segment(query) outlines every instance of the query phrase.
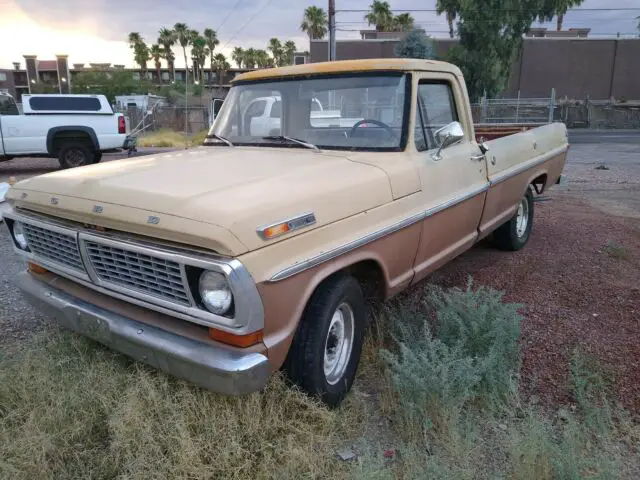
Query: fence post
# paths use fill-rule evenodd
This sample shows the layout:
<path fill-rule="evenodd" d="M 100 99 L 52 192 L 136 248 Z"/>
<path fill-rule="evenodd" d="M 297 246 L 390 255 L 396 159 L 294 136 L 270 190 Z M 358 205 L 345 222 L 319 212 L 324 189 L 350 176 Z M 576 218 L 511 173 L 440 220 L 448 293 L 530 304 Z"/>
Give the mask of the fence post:
<path fill-rule="evenodd" d="M 480 123 L 485 123 L 488 115 L 488 109 L 487 94 L 485 89 L 483 96 L 481 100 L 482 104 L 482 122 Z"/>
<path fill-rule="evenodd" d="M 518 90 L 517 102 L 516 109 L 516 115 L 515 122 L 517 125 L 519 118 L 519 110 L 520 102 L 521 92 L 522 91 Z"/>
<path fill-rule="evenodd" d="M 556 92 L 555 88 L 552 88 L 551 92 L 551 96 L 549 106 L 549 123 L 553 123 L 554 117 L 554 113 L 556 98 Z"/>

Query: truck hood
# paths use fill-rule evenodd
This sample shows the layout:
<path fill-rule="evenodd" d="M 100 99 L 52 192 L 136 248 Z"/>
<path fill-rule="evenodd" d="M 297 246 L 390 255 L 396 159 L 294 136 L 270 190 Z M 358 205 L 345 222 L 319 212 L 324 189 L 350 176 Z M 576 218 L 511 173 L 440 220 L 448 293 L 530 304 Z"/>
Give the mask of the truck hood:
<path fill-rule="evenodd" d="M 149 222 L 149 211 L 158 215 L 157 228 L 163 229 L 163 216 L 183 218 L 212 225 L 211 233 L 224 229 L 240 242 L 226 242 L 222 239 L 216 239 L 225 253 L 236 255 L 268 245 L 255 231 L 260 227 L 313 211 L 317 220 L 314 225 L 270 241 L 276 242 L 393 201 L 388 175 L 378 167 L 354 162 L 338 154 L 294 148 L 223 147 L 217 146 L 116 161 L 85 167 L 60 171 L 36 177 L 16 184 L 10 196 L 29 207 L 27 201 L 41 203 L 48 213 L 60 207 L 60 216 L 73 211 L 73 219 L 84 214 L 87 222 L 108 227 L 118 220 L 118 206 L 139 212 L 140 226 Z M 52 196 L 59 196 L 55 208 L 48 204 Z M 95 213 L 96 206 L 102 207 L 100 216 Z M 24 196 L 29 191 L 40 194 Z"/>

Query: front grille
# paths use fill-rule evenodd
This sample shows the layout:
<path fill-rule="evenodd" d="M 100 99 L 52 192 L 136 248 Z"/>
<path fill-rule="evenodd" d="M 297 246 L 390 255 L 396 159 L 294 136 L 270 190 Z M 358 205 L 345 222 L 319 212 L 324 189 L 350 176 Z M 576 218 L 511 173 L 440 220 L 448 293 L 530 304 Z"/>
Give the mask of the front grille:
<path fill-rule="evenodd" d="M 105 283 L 132 289 L 145 294 L 185 306 L 190 306 L 190 301 L 182 278 L 180 265 L 175 262 L 120 248 L 89 241 L 84 241 L 87 255 L 98 278 Z"/>
<path fill-rule="evenodd" d="M 64 266 L 84 273 L 84 269 L 80 255 L 76 238 L 77 237 L 52 231 L 41 227 L 26 223 L 22 225 L 29 248 L 34 254 L 43 258 Z"/>

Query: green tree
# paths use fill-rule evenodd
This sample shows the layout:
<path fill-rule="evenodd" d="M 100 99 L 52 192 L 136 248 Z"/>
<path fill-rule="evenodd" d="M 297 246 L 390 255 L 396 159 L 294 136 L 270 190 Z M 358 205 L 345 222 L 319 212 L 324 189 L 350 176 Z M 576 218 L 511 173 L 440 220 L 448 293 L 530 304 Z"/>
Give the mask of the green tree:
<path fill-rule="evenodd" d="M 268 68 L 274 66 L 274 59 L 269 56 L 266 50 L 258 49 L 256 52 L 255 57 L 258 68 Z"/>
<path fill-rule="evenodd" d="M 149 48 L 144 41 L 143 37 L 137 32 L 131 32 L 128 36 L 129 47 L 133 50 L 134 58 L 135 63 L 139 65 L 141 69 L 142 75 L 146 77 L 147 69 L 147 63 L 150 58 L 150 53 Z"/>
<path fill-rule="evenodd" d="M 420 30 L 411 30 L 407 35 L 396 47 L 395 52 L 398 57 L 407 58 L 430 59 L 435 58 L 433 45 L 429 37 Z"/>
<path fill-rule="evenodd" d="M 182 47 L 185 66 L 185 81 L 188 81 L 188 70 L 189 64 L 187 58 L 186 48 L 189 46 L 191 38 L 191 31 L 188 26 L 184 23 L 176 23 L 173 30 L 174 30 L 177 42 Z"/>
<path fill-rule="evenodd" d="M 176 42 L 176 35 L 174 31 L 170 29 L 164 27 L 159 30 L 158 45 L 159 43 L 162 47 L 163 58 L 166 60 L 168 69 L 169 69 L 171 81 L 175 81 L 175 56 L 172 49 Z"/>
<path fill-rule="evenodd" d="M 454 38 L 455 34 L 454 28 L 453 24 L 457 16 L 460 6 L 460 0 L 437 0 L 436 5 L 437 14 L 440 15 L 443 13 L 446 13 L 446 17 L 448 24 L 449 28 L 449 32 L 450 38 Z"/>
<path fill-rule="evenodd" d="M 540 0 L 503 0 L 499 2 L 500 8 L 496 7 L 496 0 L 462 0 L 459 5 L 458 16 L 458 32 L 461 42 L 448 52 L 448 60 L 458 65 L 464 73 L 470 97 L 474 101 L 480 98 L 486 90 L 487 96 L 494 96 L 504 88 L 508 79 L 512 63 L 521 50 L 523 37 L 537 17 L 544 14 Z"/>
<path fill-rule="evenodd" d="M 227 70 L 231 68 L 230 64 L 227 62 L 225 55 L 221 53 L 217 53 L 214 57 L 214 67 L 217 74 L 218 84 L 221 85 L 223 84 L 224 74 Z"/>
<path fill-rule="evenodd" d="M 163 50 L 161 46 L 157 44 L 153 44 L 150 49 L 150 56 L 154 63 L 157 75 L 158 83 L 162 83 L 161 68 L 161 60 L 163 57 Z"/>
<path fill-rule="evenodd" d="M 242 48 L 243 47 L 235 47 L 232 52 L 231 57 L 232 59 L 236 64 L 238 68 L 242 68 L 244 62 L 245 52 Z"/>
<path fill-rule="evenodd" d="M 112 104 L 115 102 L 115 97 L 121 95 L 144 94 L 158 91 L 148 79 L 135 80 L 130 72 L 124 71 L 98 72 L 87 71 L 78 73 L 74 76 L 71 88 L 72 93 L 91 94 L 104 94 Z"/>
<path fill-rule="evenodd" d="M 202 36 L 196 30 L 192 30 L 190 39 L 191 49 L 191 56 L 193 64 L 193 74 L 194 82 L 197 81 L 201 83 L 203 79 L 202 72 L 204 66 L 206 62 L 206 59 L 209 55 L 209 50 L 207 46 L 207 40 Z"/>
<path fill-rule="evenodd" d="M 397 16 L 393 18 L 393 26 L 394 30 L 404 32 L 408 32 L 414 29 L 415 23 L 413 16 L 409 13 L 404 13 Z"/>
<path fill-rule="evenodd" d="M 211 73 L 215 72 L 214 71 L 215 56 L 214 52 L 215 48 L 220 44 L 219 40 L 218 40 L 216 31 L 210 28 L 206 28 L 203 33 L 203 35 L 206 40 L 206 45 L 208 49 L 210 57 L 210 65 Z"/>
<path fill-rule="evenodd" d="M 270 39 L 267 48 L 267 50 L 271 52 L 274 62 L 275 66 L 281 66 L 284 52 L 282 44 L 279 39 L 274 37 Z"/>
<path fill-rule="evenodd" d="M 293 65 L 294 61 L 294 55 L 297 50 L 295 43 L 291 40 L 289 40 L 284 43 L 283 50 L 283 65 Z"/>
<path fill-rule="evenodd" d="M 381 32 L 393 30 L 394 20 L 390 5 L 387 1 L 374 0 L 370 6 L 370 11 L 364 17 L 369 25 L 375 25 L 375 29 Z"/>
<path fill-rule="evenodd" d="M 328 28 L 328 20 L 327 13 L 322 8 L 315 6 L 310 6 L 305 9 L 303 18 L 300 27 L 302 31 L 308 34 L 310 40 L 317 39 L 322 39 L 327 34 Z"/>
<path fill-rule="evenodd" d="M 243 62 L 245 68 L 255 68 L 256 66 L 256 53 L 257 53 L 256 49 L 252 48 L 249 48 L 244 51 L 244 55 Z"/>
<path fill-rule="evenodd" d="M 542 11 L 538 18 L 542 21 L 548 21 L 552 20 L 554 16 L 557 16 L 557 31 L 561 31 L 563 26 L 564 17 L 568 10 L 581 5 L 584 0 L 542 0 Z"/>

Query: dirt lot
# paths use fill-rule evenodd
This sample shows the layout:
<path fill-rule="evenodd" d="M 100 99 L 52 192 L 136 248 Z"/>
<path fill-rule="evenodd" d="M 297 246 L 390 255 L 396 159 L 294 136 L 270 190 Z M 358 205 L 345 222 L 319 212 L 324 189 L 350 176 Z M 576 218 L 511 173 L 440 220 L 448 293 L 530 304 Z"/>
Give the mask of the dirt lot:
<path fill-rule="evenodd" d="M 640 145 L 629 143 L 581 144 L 572 147 L 565 173 L 569 180 L 567 185 L 557 186 L 535 204 L 536 211 L 534 231 L 528 247 L 516 254 L 497 251 L 487 242 L 483 242 L 433 275 L 430 281 L 445 286 L 464 285 L 469 275 L 477 283 L 506 291 L 507 300 L 523 304 L 526 318 L 521 339 L 524 350 L 524 362 L 522 374 L 522 393 L 551 408 L 572 401 L 568 396 L 569 355 L 577 345 L 600 359 L 610 375 L 618 398 L 628 408 L 640 412 L 640 250 Z M 11 350 L 19 340 L 28 338 L 49 322 L 27 306 L 11 283 L 11 278 L 22 267 L 11 251 L 6 233 L 3 229 L 0 238 L 0 345 Z M 56 169 L 55 160 L 35 159 L 0 163 L 0 182 L 13 175 L 19 179 Z"/>

